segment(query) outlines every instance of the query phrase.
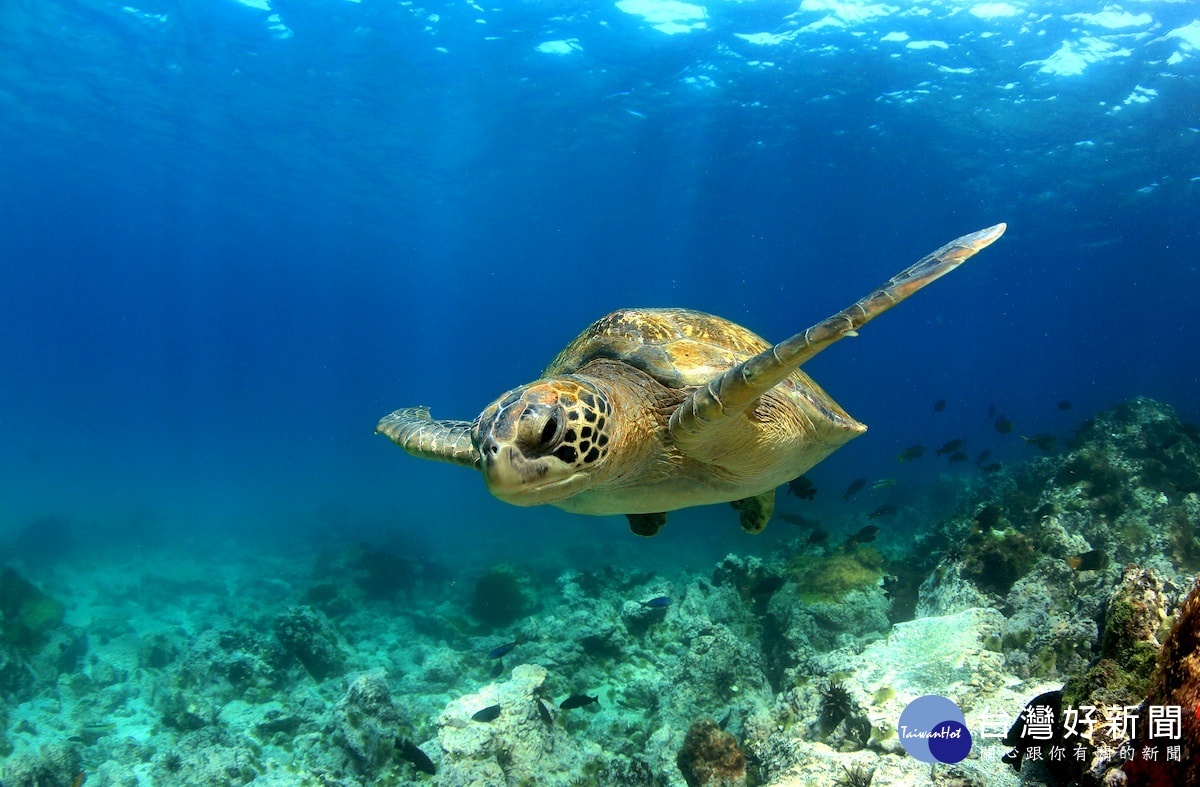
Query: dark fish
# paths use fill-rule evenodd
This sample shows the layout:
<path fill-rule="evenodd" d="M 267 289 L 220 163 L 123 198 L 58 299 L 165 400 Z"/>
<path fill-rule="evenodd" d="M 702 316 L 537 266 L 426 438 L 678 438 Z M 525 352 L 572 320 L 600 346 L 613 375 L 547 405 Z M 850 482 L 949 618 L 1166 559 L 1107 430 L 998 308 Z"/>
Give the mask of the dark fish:
<path fill-rule="evenodd" d="M 488 659 L 496 659 L 501 658 L 509 653 L 519 644 L 519 640 L 514 640 L 514 641 L 498 646 L 487 652 L 486 657 Z"/>
<path fill-rule="evenodd" d="M 847 501 L 855 494 L 861 490 L 867 485 L 867 478 L 858 478 L 852 482 L 842 496 L 843 501 Z"/>
<path fill-rule="evenodd" d="M 415 766 L 420 771 L 431 775 L 436 774 L 436 767 L 432 760 L 419 748 L 408 739 L 397 740 L 397 746 L 401 757 Z"/>
<path fill-rule="evenodd" d="M 491 722 L 500 716 L 502 710 L 501 705 L 497 704 L 480 710 L 473 714 L 471 718 L 475 721 L 480 722 Z"/>
<path fill-rule="evenodd" d="M 928 449 L 923 445 L 913 445 L 905 449 L 897 457 L 898 461 L 902 463 L 918 459 L 924 456 Z"/>
<path fill-rule="evenodd" d="M 952 464 L 954 463 L 965 462 L 968 458 L 967 454 L 963 451 L 956 451 L 948 457 L 948 461 Z"/>
<path fill-rule="evenodd" d="M 492 678 L 497 678 L 504 673 L 504 667 L 503 660 L 497 659 L 492 669 L 490 670 L 489 675 Z"/>
<path fill-rule="evenodd" d="M 560 709 L 567 710 L 583 707 L 594 703 L 598 704 L 598 696 L 576 695 L 571 695 L 559 705 Z"/>
<path fill-rule="evenodd" d="M 994 421 L 994 427 L 997 432 L 1003 434 L 1007 434 L 1013 432 L 1013 423 L 1006 415 L 998 415 Z"/>
<path fill-rule="evenodd" d="M 1002 464 L 999 462 L 994 462 L 987 465 L 982 468 L 983 472 L 991 474 L 998 472 L 1002 469 Z"/>
<path fill-rule="evenodd" d="M 754 596 L 760 596 L 773 594 L 782 588 L 786 583 L 786 579 L 781 576 L 772 576 L 758 580 L 750 589 L 750 594 Z"/>
<path fill-rule="evenodd" d="M 787 483 L 788 495 L 794 495 L 805 500 L 812 500 L 815 496 L 817 490 L 812 482 L 804 476 L 800 476 Z"/>
<path fill-rule="evenodd" d="M 785 512 L 776 512 L 774 515 L 775 518 L 793 525 L 811 530 L 818 526 L 818 522 L 813 519 Z"/>
<path fill-rule="evenodd" d="M 846 545 L 852 545 L 873 542 L 881 529 L 877 526 L 868 524 L 847 539 Z M 873 517 L 877 515 L 883 516 L 878 512 L 885 507 L 891 509 L 884 513 L 891 513 L 892 510 L 890 506 L 881 506 L 876 512 L 871 515 Z"/>
<path fill-rule="evenodd" d="M 1038 433 L 1031 437 L 1022 436 L 1022 440 L 1028 445 L 1036 446 L 1044 452 L 1050 452 L 1057 441 L 1056 436 L 1046 433 Z"/>
<path fill-rule="evenodd" d="M 826 542 L 830 534 L 830 533 L 822 528 L 816 527 L 809 535 L 805 543 L 805 547 L 822 544 Z"/>
<path fill-rule="evenodd" d="M 726 729 L 733 715 L 734 710 L 731 706 L 723 717 L 718 723 L 719 729 L 724 730 Z"/>
<path fill-rule="evenodd" d="M 895 513 L 896 509 L 892 504 L 882 504 L 868 515 L 868 518 L 871 519 L 888 516 Z"/>
<path fill-rule="evenodd" d="M 643 606 L 657 609 L 669 607 L 673 600 L 668 596 L 661 596 L 642 602 Z"/>
<path fill-rule="evenodd" d="M 1081 571 L 1088 571 L 1102 569 L 1107 563 L 1107 558 L 1106 553 L 1102 550 L 1090 550 L 1092 551 L 1069 557 L 1067 560 L 1068 566 L 1073 569 Z"/>
<path fill-rule="evenodd" d="M 546 726 L 553 726 L 553 718 L 551 713 L 545 702 L 538 698 L 537 705 L 539 715 Z"/>
<path fill-rule="evenodd" d="M 988 418 L 991 419 L 995 417 L 996 413 L 996 406 L 993 404 L 989 404 L 987 412 Z"/>
<path fill-rule="evenodd" d="M 1065 411 L 1071 409 L 1072 405 L 1070 401 L 1066 400 L 1062 400 L 1058 402 L 1057 407 L 1060 410 Z"/>
<path fill-rule="evenodd" d="M 936 451 L 936 455 L 940 457 L 945 454 L 956 452 L 965 447 L 966 443 L 965 439 L 961 438 L 957 438 L 946 443 Z"/>
<path fill-rule="evenodd" d="M 935 402 L 933 408 L 934 412 L 942 412 L 946 405 L 946 400 L 942 399 Z"/>
<path fill-rule="evenodd" d="M 976 466 L 981 466 L 991 455 L 991 449 L 986 449 L 981 452 L 975 461 Z"/>

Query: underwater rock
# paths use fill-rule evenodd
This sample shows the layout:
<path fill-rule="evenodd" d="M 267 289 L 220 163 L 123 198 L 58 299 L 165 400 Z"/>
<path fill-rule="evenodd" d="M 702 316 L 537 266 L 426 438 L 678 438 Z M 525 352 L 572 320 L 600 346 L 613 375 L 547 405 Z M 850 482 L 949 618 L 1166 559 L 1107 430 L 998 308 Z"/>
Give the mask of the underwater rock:
<path fill-rule="evenodd" d="M 237 699 L 269 699 L 287 676 L 284 666 L 289 660 L 278 643 L 256 632 L 225 629 L 210 629 L 203 632 L 193 640 L 176 673 L 177 684 L 218 705 Z"/>
<path fill-rule="evenodd" d="M 393 703 L 386 681 L 386 671 L 381 668 L 366 672 L 346 676 L 344 694 L 331 711 L 331 718 L 340 745 L 351 754 L 355 769 L 367 776 L 372 776 L 378 768 L 390 759 L 394 751 L 401 715 Z"/>
<path fill-rule="evenodd" d="M 621 612 L 622 621 L 627 631 L 636 636 L 643 634 L 649 627 L 666 619 L 668 613 L 669 605 L 653 606 L 637 600 L 625 600 L 622 605 Z"/>
<path fill-rule="evenodd" d="M 871 737 L 872 726 L 865 710 L 844 685 L 836 681 L 829 681 L 821 689 L 820 710 L 817 722 L 817 729 L 823 741 L 839 752 L 856 751 L 864 749 Z"/>
<path fill-rule="evenodd" d="M 586 763 L 607 759 L 598 745 L 572 737 L 555 725 L 545 725 L 538 701 L 548 696 L 544 685 L 548 677 L 545 668 L 534 665 L 519 665 L 513 669 L 511 678 L 507 682 L 489 684 L 477 692 L 451 701 L 437 720 L 439 745 L 442 753 L 438 774 L 439 784 L 502 787 L 509 784 L 545 784 L 568 780 L 572 774 L 581 772 Z M 473 722 L 472 717 L 478 710 L 498 704 L 503 710 L 496 719 L 488 723 Z"/>
<path fill-rule="evenodd" d="M 1158 578 L 1153 571 L 1127 565 L 1118 584 L 1107 603 L 1097 659 L 1068 678 L 1062 690 L 1034 702 L 1053 701 L 1063 708 L 1095 707 L 1098 718 L 1107 720 L 1111 709 L 1137 708 L 1146 694 L 1160 649 L 1159 637 L 1164 628 L 1168 603 Z M 1019 716 L 1004 743 L 1016 747 L 1005 759 L 1027 779 L 1045 772 L 1056 785 L 1081 780 L 1090 784 L 1108 784 L 1107 774 L 1120 766 L 1124 757 L 1118 756 L 1118 749 L 1129 742 L 1123 723 L 1097 724 L 1085 741 L 1067 734 L 1060 715 L 1053 727 L 1053 739 L 1043 745 L 1086 745 L 1086 753 L 1055 763 L 1024 759 L 1029 746 L 1044 743 L 1019 738 Z"/>
<path fill-rule="evenodd" d="M 936 617 L 958 613 L 969 609 L 989 606 L 989 599 L 974 583 L 963 577 L 961 564 L 957 562 L 947 562 L 938 565 L 919 586 L 916 618 Z"/>
<path fill-rule="evenodd" d="M 1011 612 L 1001 634 L 1008 670 L 1024 678 L 1062 678 L 1082 672 L 1096 655 L 1107 603 L 1121 579 L 1121 566 L 1132 564 L 1153 570 L 1164 584 L 1182 586 L 1189 572 L 1200 569 L 1200 498 L 1186 480 L 1200 477 L 1200 431 L 1179 422 L 1171 408 L 1148 399 L 1136 399 L 1089 419 L 1080 429 L 1065 454 L 1034 458 L 995 480 L 964 514 L 942 520 L 924 540 L 944 555 L 923 586 L 919 612 L 946 612 L 971 603 L 971 583 L 988 604 Z"/>
<path fill-rule="evenodd" d="M 720 729 L 716 721 L 709 719 L 703 719 L 692 724 L 687 731 L 683 744 L 677 755 L 676 763 L 689 787 L 739 787 L 746 784 L 746 758 L 732 735 Z"/>
<path fill-rule="evenodd" d="M 1006 605 L 1013 612 L 1000 629 L 1001 644 L 1008 670 L 1024 678 L 1062 678 L 1085 667 L 1092 656 L 1099 636 L 1098 620 L 1113 587 L 1099 577 L 1082 578 L 1061 560 L 1043 560 L 1024 578 L 1017 583 L 1005 599 Z"/>
<path fill-rule="evenodd" d="M 1200 718 L 1195 711 L 1200 705 L 1200 583 L 1196 583 L 1184 601 L 1177 617 L 1159 652 L 1145 706 L 1178 706 L 1182 708 L 1180 730 L 1182 762 L 1154 762 L 1141 759 L 1125 764 L 1124 771 L 1132 787 L 1157 787 L 1184 783 L 1185 778 L 1194 783 L 1200 773 Z M 1152 743 L 1148 739 L 1139 743 Z"/>
<path fill-rule="evenodd" d="M 596 783 L 602 785 L 610 785 L 624 787 L 667 787 L 667 780 L 657 775 L 644 760 L 635 757 L 630 759 L 614 759 L 610 760 L 600 767 L 596 774 Z"/>
<path fill-rule="evenodd" d="M 306 605 L 292 608 L 278 616 L 274 623 L 274 632 L 285 651 L 299 660 L 313 678 L 319 681 L 340 671 L 345 658 L 334 627 L 324 615 Z"/>
<path fill-rule="evenodd" d="M 81 756 L 75 748 L 60 744 L 47 744 L 39 748 L 36 752 L 25 752 L 6 759 L 0 772 L 1 783 L 6 786 L 21 787 L 70 787 L 78 784 L 77 777 L 82 773 L 83 765 Z"/>
<path fill-rule="evenodd" d="M 471 615 L 484 624 L 496 628 L 500 628 L 510 625 L 528 614 L 532 608 L 532 595 L 527 589 L 529 579 L 516 569 L 508 566 L 498 566 L 479 578 L 475 585 L 469 610 Z"/>
<path fill-rule="evenodd" d="M 193 785 L 244 785 L 253 782 L 258 785 L 258 777 L 266 770 L 258 757 L 262 750 L 238 740 L 236 734 L 219 726 L 214 726 L 179 737 L 172 745 L 160 749 L 151 757 L 144 753 L 142 759 L 150 765 L 144 782 L 148 784 Z"/>
<path fill-rule="evenodd" d="M 12 567 L 5 567 L 0 572 L 0 643 L 27 654 L 37 653 L 48 639 L 50 632 L 62 625 L 65 611 L 62 603 L 44 593 L 34 585 L 22 577 Z"/>
<path fill-rule="evenodd" d="M 360 544 L 346 559 L 346 567 L 349 572 L 351 581 L 370 599 L 391 600 L 411 593 L 415 585 L 415 568 L 411 562 L 393 552 L 367 544 Z"/>

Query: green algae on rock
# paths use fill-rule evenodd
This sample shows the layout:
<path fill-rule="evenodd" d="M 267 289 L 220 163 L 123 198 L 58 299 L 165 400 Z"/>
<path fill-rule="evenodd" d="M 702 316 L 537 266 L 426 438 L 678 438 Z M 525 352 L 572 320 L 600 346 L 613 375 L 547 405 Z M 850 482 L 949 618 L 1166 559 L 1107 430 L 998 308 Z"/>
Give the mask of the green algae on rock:
<path fill-rule="evenodd" d="M 5 643 L 22 651 L 36 651 L 44 645 L 50 632 L 62 624 L 64 619 L 65 609 L 62 603 L 46 594 L 10 567 L 5 567 L 0 573 L 0 635 Z"/>

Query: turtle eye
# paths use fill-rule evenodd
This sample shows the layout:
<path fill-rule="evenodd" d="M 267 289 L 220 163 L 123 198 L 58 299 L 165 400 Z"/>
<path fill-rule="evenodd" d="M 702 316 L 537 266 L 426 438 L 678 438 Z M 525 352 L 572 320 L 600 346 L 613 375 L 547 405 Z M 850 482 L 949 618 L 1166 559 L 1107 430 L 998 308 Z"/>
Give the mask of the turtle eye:
<path fill-rule="evenodd" d="M 539 446 L 544 449 L 548 449 L 556 440 L 560 430 L 561 425 L 557 415 L 551 415 L 548 419 L 541 432 L 539 442 Z"/>

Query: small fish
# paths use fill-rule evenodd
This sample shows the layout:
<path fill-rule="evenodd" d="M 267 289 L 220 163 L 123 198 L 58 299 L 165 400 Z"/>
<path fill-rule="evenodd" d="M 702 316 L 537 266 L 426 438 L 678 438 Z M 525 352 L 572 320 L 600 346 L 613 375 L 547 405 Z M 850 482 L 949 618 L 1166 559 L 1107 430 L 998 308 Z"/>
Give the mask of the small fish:
<path fill-rule="evenodd" d="M 818 526 L 809 535 L 805 543 L 805 547 L 817 545 L 824 543 L 828 540 L 830 533 L 822 528 Z"/>
<path fill-rule="evenodd" d="M 994 427 L 997 432 L 1003 434 L 1007 434 L 1013 432 L 1013 423 L 1006 415 L 998 415 L 994 421 Z"/>
<path fill-rule="evenodd" d="M 1046 433 L 1038 433 L 1031 437 L 1022 436 L 1022 440 L 1028 445 L 1032 445 L 1037 447 L 1043 451 L 1049 453 L 1052 449 L 1057 440 L 1056 436 Z"/>
<path fill-rule="evenodd" d="M 867 485 L 867 478 L 858 478 L 852 482 L 842 496 L 842 501 L 847 501 L 855 494 L 861 490 Z"/>
<path fill-rule="evenodd" d="M 520 643 L 519 639 L 514 641 L 500 645 L 488 651 L 486 654 L 486 659 L 499 659 L 511 652 Z"/>
<path fill-rule="evenodd" d="M 872 490 L 879 490 L 889 488 L 897 484 L 897 479 L 893 478 L 886 478 L 875 481 L 871 485 Z"/>
<path fill-rule="evenodd" d="M 963 451 L 956 451 L 949 456 L 948 459 L 949 463 L 953 464 L 955 463 L 964 462 L 968 459 L 968 455 Z"/>
<path fill-rule="evenodd" d="M 794 495 L 804 500 L 812 500 L 815 496 L 817 490 L 812 482 L 804 476 L 800 476 L 787 483 L 788 495 Z"/>
<path fill-rule="evenodd" d="M 554 721 L 550 710 L 544 701 L 538 698 L 537 703 L 538 712 L 541 719 L 546 726 L 553 726 Z"/>
<path fill-rule="evenodd" d="M 903 463 L 921 458 L 927 453 L 927 446 L 916 444 L 905 449 L 897 456 L 898 462 Z"/>
<path fill-rule="evenodd" d="M 668 596 L 659 596 L 643 602 L 642 605 L 646 607 L 658 609 L 669 607 L 673 600 Z"/>
<path fill-rule="evenodd" d="M 985 461 L 990 457 L 992 453 L 990 449 L 986 449 L 981 452 L 975 461 L 976 466 L 982 466 Z"/>
<path fill-rule="evenodd" d="M 494 679 L 500 677 L 503 673 L 505 669 L 502 659 L 497 659 L 488 676 Z"/>
<path fill-rule="evenodd" d="M 854 534 L 850 536 L 844 546 L 873 542 L 880 531 L 879 526 L 871 525 L 867 525 Z M 872 514 L 872 518 L 878 513 L 878 509 L 876 514 Z M 882 509 L 887 506 L 881 506 Z"/>
<path fill-rule="evenodd" d="M 583 707 L 595 703 L 598 705 L 598 696 L 576 695 L 572 695 L 559 704 L 559 709 L 568 710 Z"/>
<path fill-rule="evenodd" d="M 965 439 L 961 438 L 957 438 L 947 442 L 943 446 L 936 450 L 936 455 L 940 457 L 945 454 L 956 452 L 965 447 L 966 443 Z"/>
<path fill-rule="evenodd" d="M 946 403 L 946 399 L 940 399 L 934 403 L 933 407 L 933 411 L 939 413 L 945 409 Z"/>
<path fill-rule="evenodd" d="M 878 507 L 867 516 L 870 519 L 889 516 L 896 512 L 896 508 L 890 504 L 883 504 Z"/>
<path fill-rule="evenodd" d="M 988 408 L 987 413 L 989 419 L 993 419 L 995 417 L 997 410 L 996 406 L 993 404 L 989 404 Z"/>
<path fill-rule="evenodd" d="M 1071 401 L 1065 400 L 1060 400 L 1057 405 L 1057 409 L 1064 411 L 1071 409 L 1072 405 Z"/>
<path fill-rule="evenodd" d="M 401 757 L 415 766 L 417 770 L 431 775 L 436 774 L 436 767 L 432 760 L 419 748 L 408 739 L 397 740 L 397 746 Z"/>
<path fill-rule="evenodd" d="M 991 474 L 998 472 L 1002 469 L 1002 464 L 999 462 L 992 462 L 982 468 L 983 472 Z"/>
<path fill-rule="evenodd" d="M 1092 551 L 1069 557 L 1067 560 L 1068 566 L 1073 569 L 1081 571 L 1089 571 L 1101 569 L 1107 564 L 1107 558 L 1106 553 L 1102 550 L 1090 550 Z"/>
<path fill-rule="evenodd" d="M 498 704 L 483 708 L 472 715 L 472 720 L 479 722 L 489 722 L 493 721 L 501 715 L 502 706 Z"/>

